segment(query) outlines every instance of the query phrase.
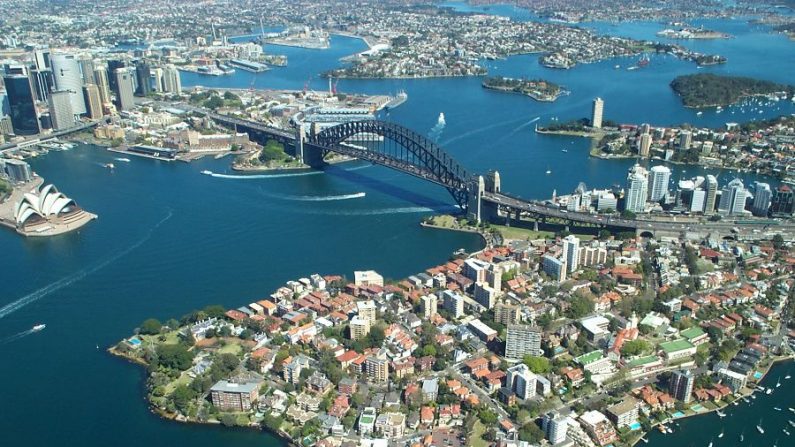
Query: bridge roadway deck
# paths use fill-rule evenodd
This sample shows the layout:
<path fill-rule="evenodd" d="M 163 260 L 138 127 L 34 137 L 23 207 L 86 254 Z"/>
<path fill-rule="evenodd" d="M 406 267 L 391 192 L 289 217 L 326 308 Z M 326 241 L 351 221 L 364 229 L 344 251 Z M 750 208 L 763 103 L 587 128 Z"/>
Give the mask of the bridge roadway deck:
<path fill-rule="evenodd" d="M 759 224 L 746 224 L 733 221 L 705 222 L 678 222 L 638 219 L 629 219 L 562 210 L 544 203 L 517 198 L 501 193 L 494 193 L 486 192 L 483 196 L 483 200 L 508 208 L 537 215 L 555 218 L 576 223 L 584 223 L 630 230 L 679 233 L 686 231 L 729 233 L 733 228 L 746 229 L 762 229 Z M 770 230 L 777 230 L 791 235 L 795 234 L 795 222 L 782 220 L 768 226 Z"/>

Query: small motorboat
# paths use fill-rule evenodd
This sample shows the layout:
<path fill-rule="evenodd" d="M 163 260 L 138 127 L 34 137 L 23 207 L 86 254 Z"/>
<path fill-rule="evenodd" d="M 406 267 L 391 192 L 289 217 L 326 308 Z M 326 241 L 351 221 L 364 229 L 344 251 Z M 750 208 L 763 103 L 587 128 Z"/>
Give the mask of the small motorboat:
<path fill-rule="evenodd" d="M 46 324 L 41 323 L 33 326 L 32 331 L 38 332 L 39 331 L 43 330 L 46 326 Z"/>
<path fill-rule="evenodd" d="M 108 163 L 103 166 L 105 167 L 112 170 L 115 169 L 115 165 L 112 163 Z"/>
<path fill-rule="evenodd" d="M 773 390 L 772 388 L 768 388 L 765 392 L 765 394 L 769 395 L 772 394 Z"/>
<path fill-rule="evenodd" d="M 209 175 L 213 174 L 213 172 L 209 170 L 203 170 L 199 172 L 204 175 Z"/>

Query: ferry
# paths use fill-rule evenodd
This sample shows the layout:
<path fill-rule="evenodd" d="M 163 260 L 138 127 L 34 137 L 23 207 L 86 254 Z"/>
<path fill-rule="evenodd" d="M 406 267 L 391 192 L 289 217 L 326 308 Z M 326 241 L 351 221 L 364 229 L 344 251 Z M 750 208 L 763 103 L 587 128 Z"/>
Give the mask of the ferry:
<path fill-rule="evenodd" d="M 37 332 L 43 330 L 46 326 L 46 324 L 41 323 L 33 326 L 32 331 Z"/>
<path fill-rule="evenodd" d="M 209 170 L 203 170 L 199 172 L 204 175 L 209 175 L 213 174 L 213 172 Z"/>
<path fill-rule="evenodd" d="M 385 108 L 388 110 L 397 107 L 405 102 L 408 98 L 408 94 L 404 91 L 401 90 L 396 96 L 386 103 Z"/>

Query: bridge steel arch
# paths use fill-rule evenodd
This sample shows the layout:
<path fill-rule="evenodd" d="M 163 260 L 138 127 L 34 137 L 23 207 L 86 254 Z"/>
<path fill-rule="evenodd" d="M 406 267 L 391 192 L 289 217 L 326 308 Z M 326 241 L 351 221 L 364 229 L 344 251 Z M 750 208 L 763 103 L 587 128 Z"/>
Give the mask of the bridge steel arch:
<path fill-rule="evenodd" d="M 392 168 L 445 187 L 459 206 L 466 210 L 468 206 L 469 192 L 468 187 L 471 181 L 471 176 L 465 169 L 440 147 L 430 139 L 398 124 L 377 120 L 365 120 L 348 122 L 324 129 L 311 137 L 308 142 L 309 146 L 321 151 L 324 158 L 331 151 Z M 383 138 L 384 144 L 373 144 L 374 148 L 357 144 L 362 140 L 376 142 L 376 137 Z M 357 142 L 345 142 L 357 135 Z"/>

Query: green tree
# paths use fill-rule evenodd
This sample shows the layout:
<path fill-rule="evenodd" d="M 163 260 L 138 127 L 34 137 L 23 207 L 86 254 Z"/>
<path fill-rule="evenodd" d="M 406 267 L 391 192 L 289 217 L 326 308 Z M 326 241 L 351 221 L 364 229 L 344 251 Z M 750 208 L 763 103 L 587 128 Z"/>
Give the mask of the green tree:
<path fill-rule="evenodd" d="M 567 311 L 568 317 L 576 319 L 581 318 L 593 312 L 594 308 L 594 302 L 590 299 L 585 296 L 581 295 L 576 295 L 571 300 L 569 309 Z"/>
<path fill-rule="evenodd" d="M 159 320 L 152 318 L 146 320 L 140 325 L 139 332 L 145 335 L 152 335 L 159 334 L 162 328 L 162 324 Z"/>
<path fill-rule="evenodd" d="M 181 413 L 186 414 L 188 411 L 190 402 L 196 397 L 196 393 L 192 389 L 185 385 L 181 384 L 174 389 L 171 395 L 171 399 L 176 407 Z"/>
<path fill-rule="evenodd" d="M 625 342 L 621 349 L 621 354 L 625 356 L 635 356 L 651 351 L 651 345 L 646 341 L 642 339 L 638 339 Z"/>
<path fill-rule="evenodd" d="M 551 364 L 549 359 L 540 356 L 526 355 L 523 359 L 523 363 L 534 373 L 539 374 L 543 374 L 547 373 L 551 371 Z"/>
<path fill-rule="evenodd" d="M 157 359 L 157 363 L 166 367 L 183 371 L 191 367 L 194 354 L 186 349 L 184 346 L 177 344 L 162 344 L 157 346 L 156 351 Z"/>
<path fill-rule="evenodd" d="M 519 433 L 519 440 L 527 442 L 532 444 L 536 444 L 544 439 L 544 432 L 533 422 L 529 422 L 520 428 Z"/>

